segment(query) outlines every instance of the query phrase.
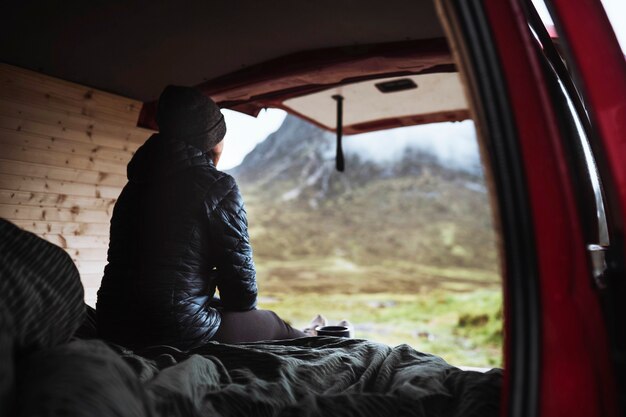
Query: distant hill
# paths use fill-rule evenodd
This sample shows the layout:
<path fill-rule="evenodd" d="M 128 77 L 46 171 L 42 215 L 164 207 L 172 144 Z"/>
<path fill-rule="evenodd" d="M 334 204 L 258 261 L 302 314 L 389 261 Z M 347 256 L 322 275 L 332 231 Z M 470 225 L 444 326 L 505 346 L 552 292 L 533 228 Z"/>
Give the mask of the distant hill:
<path fill-rule="evenodd" d="M 293 116 L 288 116 L 282 126 L 246 156 L 241 165 L 230 171 L 237 179 L 243 192 L 249 216 L 250 232 L 257 263 L 261 265 L 279 261 L 301 269 L 314 268 L 310 262 L 330 259 L 348 266 L 346 270 L 368 266 L 413 273 L 418 264 L 439 268 L 469 268 L 488 272 L 491 280 L 497 268 L 497 257 L 488 198 L 482 175 L 443 165 L 433 153 L 408 147 L 392 162 L 381 164 L 352 152 L 346 156 L 346 172 L 340 173 L 335 170 L 335 136 Z M 316 267 L 318 273 L 324 268 Z"/>

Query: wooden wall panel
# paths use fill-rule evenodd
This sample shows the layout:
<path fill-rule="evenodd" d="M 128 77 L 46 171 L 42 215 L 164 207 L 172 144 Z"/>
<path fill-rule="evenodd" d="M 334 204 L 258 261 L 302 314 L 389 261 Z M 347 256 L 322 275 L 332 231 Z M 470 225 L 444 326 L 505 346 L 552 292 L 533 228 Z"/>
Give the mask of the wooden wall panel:
<path fill-rule="evenodd" d="M 126 181 L 126 165 L 135 151 L 153 132 L 135 126 L 141 106 L 140 102 L 0 63 L 0 216 L 64 248 L 70 255 L 78 267 L 86 292 L 86 301 L 93 306 L 106 261 L 110 219 L 115 202 Z"/>

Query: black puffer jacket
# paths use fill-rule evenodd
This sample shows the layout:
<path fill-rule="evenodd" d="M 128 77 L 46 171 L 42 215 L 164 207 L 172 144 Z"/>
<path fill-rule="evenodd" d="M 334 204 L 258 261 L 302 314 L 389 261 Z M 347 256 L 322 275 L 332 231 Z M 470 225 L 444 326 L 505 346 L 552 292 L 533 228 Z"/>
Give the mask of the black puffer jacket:
<path fill-rule="evenodd" d="M 250 310 L 256 306 L 257 290 L 254 267 L 247 229 L 246 214 L 239 191 L 233 178 L 215 168 L 208 155 L 187 143 L 153 135 L 135 154 L 128 166 L 128 182 L 116 203 L 111 222 L 108 262 L 98 295 L 97 309 L 99 331 L 103 338 L 131 347 L 165 344 L 187 349 L 209 341 L 220 326 L 220 313 L 210 305 L 217 285 L 224 310 Z"/>

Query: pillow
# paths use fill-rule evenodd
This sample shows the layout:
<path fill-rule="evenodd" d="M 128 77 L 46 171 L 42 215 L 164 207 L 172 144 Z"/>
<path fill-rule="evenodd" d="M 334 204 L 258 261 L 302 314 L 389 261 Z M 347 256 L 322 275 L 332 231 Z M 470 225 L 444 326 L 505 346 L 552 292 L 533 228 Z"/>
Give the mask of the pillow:
<path fill-rule="evenodd" d="M 133 370 L 116 352 L 100 340 L 77 340 L 66 344 L 49 349 L 38 351 L 24 357 L 18 362 L 17 391 L 16 399 L 17 407 L 16 414 L 22 417 L 65 417 L 69 416 L 102 417 L 143 417 L 156 415 L 150 409 L 150 402 L 147 394 Z"/>
<path fill-rule="evenodd" d="M 0 304 L 5 308 L 0 313 L 4 315 L 7 322 L 12 322 L 15 354 L 20 354 L 39 349 L 51 347 L 68 341 L 82 322 L 85 313 L 84 302 L 84 292 L 78 271 L 68 254 L 61 248 L 46 241 L 32 233 L 23 230 L 4 219 L 0 219 Z"/>

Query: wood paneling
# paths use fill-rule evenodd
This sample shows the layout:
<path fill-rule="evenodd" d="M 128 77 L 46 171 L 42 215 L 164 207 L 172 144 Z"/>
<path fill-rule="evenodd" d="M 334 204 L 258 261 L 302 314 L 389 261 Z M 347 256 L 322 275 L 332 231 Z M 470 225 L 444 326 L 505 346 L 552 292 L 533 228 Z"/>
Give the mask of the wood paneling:
<path fill-rule="evenodd" d="M 5 174 L 23 176 L 28 176 L 34 178 L 57 180 L 103 186 L 113 186 L 117 188 L 122 187 L 126 184 L 126 176 L 118 174 L 96 171 L 91 171 L 62 167 L 55 167 L 11 160 L 6 160 L 0 159 L 0 174 Z"/>
<path fill-rule="evenodd" d="M 126 181 L 126 166 L 135 151 L 154 132 L 135 127 L 141 106 L 139 102 L 0 63 L 0 216 L 5 218 L 65 249 L 78 266 L 86 291 L 86 301 L 93 305 L 106 261 L 110 217 L 116 200 Z"/>
<path fill-rule="evenodd" d="M 116 200 L 115 198 L 94 198 L 75 196 L 63 194 L 56 194 L 49 192 L 33 192 L 8 190 L 0 189 L 0 204 L 32 206 L 41 207 L 59 207 L 70 208 L 77 207 L 86 209 L 103 210 L 109 212 L 112 208 Z"/>
<path fill-rule="evenodd" d="M 48 138 L 65 139 L 90 145 L 92 148 L 98 146 L 115 148 L 117 150 L 121 149 L 133 153 L 140 144 L 140 143 L 108 134 L 86 129 L 80 130 L 64 126 L 60 123 L 54 124 L 50 124 L 26 119 L 24 115 L 20 114 L 16 116 L 6 116 L 0 113 L 0 128 L 16 132 L 23 132 L 37 135 L 41 135 Z"/>
<path fill-rule="evenodd" d="M 74 84 L 58 80 L 32 72 L 16 72 L 14 67 L 4 66 L 0 70 L 0 97 L 9 99 L 27 104 L 35 104 L 79 114 L 115 123 L 135 124 L 141 107 L 141 103 Z"/>
<path fill-rule="evenodd" d="M 43 150 L 28 146 L 18 146 L 5 143 L 0 145 L 2 150 L 0 155 L 0 159 L 6 159 L 45 165 L 56 167 L 64 167 L 95 171 L 98 172 L 112 173 L 120 175 L 125 175 L 126 171 L 126 164 L 120 162 L 98 159 L 91 156 L 83 156 L 48 150 Z"/>
<path fill-rule="evenodd" d="M 133 152 L 97 145 L 84 143 L 52 136 L 46 136 L 39 134 L 33 134 L 25 131 L 5 129 L 0 126 L 0 145 L 4 144 L 43 150 L 90 157 L 94 159 L 99 159 L 111 161 L 124 164 L 132 157 Z"/>
<path fill-rule="evenodd" d="M 76 236 L 72 235 L 50 234 L 45 234 L 41 236 L 51 242 L 65 249 L 106 249 L 108 246 L 108 235 L 104 236 L 96 236 L 82 235 Z"/>
<path fill-rule="evenodd" d="M 105 122 L 83 115 L 37 105 L 33 104 L 28 105 L 17 102 L 4 99 L 0 97 L 0 114 L 17 119 L 21 119 L 44 123 L 49 126 L 52 132 L 63 128 L 76 130 L 88 136 L 97 136 L 108 137 L 118 141 L 123 141 L 140 145 L 151 132 L 145 129 L 132 126 L 119 125 Z"/>
<path fill-rule="evenodd" d="M 0 189 L 9 189 L 19 191 L 46 192 L 67 195 L 115 199 L 119 194 L 119 187 L 105 186 L 68 181 L 62 181 L 25 176 L 20 176 L 0 174 Z"/>
<path fill-rule="evenodd" d="M 41 236 L 49 234 L 80 236 L 98 236 L 109 237 L 109 223 L 88 223 L 66 222 L 27 220 L 13 220 L 14 223 L 20 227 L 31 231 Z M 72 248 L 66 248 L 69 253 L 74 257 L 77 253 Z"/>
<path fill-rule="evenodd" d="M 55 221 L 66 221 L 84 223 L 90 222 L 105 223 L 110 220 L 110 215 L 106 211 L 100 210 L 91 210 L 80 208 L 76 206 L 70 208 L 48 207 L 40 207 L 16 205 L 12 205 L 0 204 L 0 217 L 18 220 Z"/>

